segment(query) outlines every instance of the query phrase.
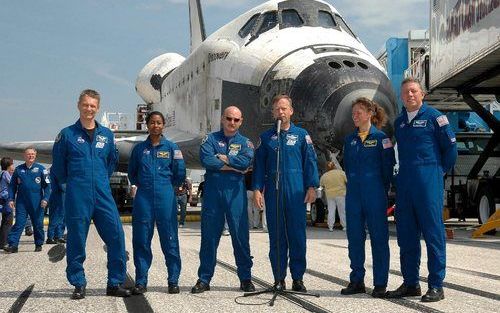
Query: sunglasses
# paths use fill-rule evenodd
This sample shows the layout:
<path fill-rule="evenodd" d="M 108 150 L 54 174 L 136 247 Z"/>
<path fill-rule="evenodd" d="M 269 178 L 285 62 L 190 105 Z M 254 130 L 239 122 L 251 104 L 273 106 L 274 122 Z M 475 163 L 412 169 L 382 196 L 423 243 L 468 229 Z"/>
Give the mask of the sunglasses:
<path fill-rule="evenodd" d="M 225 117 L 225 118 L 228 122 L 232 122 L 234 121 L 236 123 L 240 122 L 240 120 L 242 119 L 238 118 Z"/>

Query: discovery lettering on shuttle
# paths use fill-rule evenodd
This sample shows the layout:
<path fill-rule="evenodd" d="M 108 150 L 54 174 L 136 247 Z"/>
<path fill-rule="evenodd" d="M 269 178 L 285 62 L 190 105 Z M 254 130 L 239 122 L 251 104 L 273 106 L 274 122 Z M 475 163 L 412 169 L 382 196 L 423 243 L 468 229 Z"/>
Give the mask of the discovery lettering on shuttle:
<path fill-rule="evenodd" d="M 211 63 L 218 60 L 225 60 L 227 57 L 230 51 L 222 51 L 224 52 L 220 52 L 208 53 L 208 63 Z"/>
<path fill-rule="evenodd" d="M 446 31 L 445 29 L 446 39 L 449 41 L 458 36 L 465 31 L 468 30 L 477 24 L 490 13 L 500 6 L 500 0 L 479 0 L 475 1 L 467 0 L 458 0 L 456 4 L 448 14 L 446 21 Z"/>

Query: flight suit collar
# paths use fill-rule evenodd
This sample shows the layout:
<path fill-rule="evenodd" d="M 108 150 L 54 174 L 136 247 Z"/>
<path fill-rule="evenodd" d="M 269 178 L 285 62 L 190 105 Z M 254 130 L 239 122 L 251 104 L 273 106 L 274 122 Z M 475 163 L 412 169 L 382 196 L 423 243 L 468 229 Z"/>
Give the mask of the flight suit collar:
<path fill-rule="evenodd" d="M 224 139 L 228 142 L 233 139 L 237 138 L 239 135 L 239 131 L 236 132 L 233 136 L 229 137 L 224 134 L 224 130 L 222 129 L 217 133 L 219 133 L 219 137 Z"/>
<path fill-rule="evenodd" d="M 146 142 L 148 146 L 148 147 L 152 148 L 155 147 L 159 147 L 165 145 L 167 141 L 165 137 L 162 135 L 160 139 L 160 143 L 156 146 L 153 146 L 153 145 L 149 136 L 147 137 Z"/>
<path fill-rule="evenodd" d="M 414 119 L 415 119 L 420 116 L 427 111 L 428 107 L 428 104 L 425 102 L 424 101 L 422 105 L 419 109 L 418 112 L 415 117 Z M 406 122 L 408 121 L 408 112 L 404 106 L 403 105 L 402 112 L 405 123 Z"/>
<path fill-rule="evenodd" d="M 98 123 L 99 122 L 95 121 L 96 127 L 95 126 L 95 131 L 94 135 L 99 134 L 100 134 L 102 129 L 103 129 L 103 126 Z M 75 126 L 84 132 L 86 132 L 86 130 L 82 125 L 80 119 L 78 119 L 75 124 Z"/>

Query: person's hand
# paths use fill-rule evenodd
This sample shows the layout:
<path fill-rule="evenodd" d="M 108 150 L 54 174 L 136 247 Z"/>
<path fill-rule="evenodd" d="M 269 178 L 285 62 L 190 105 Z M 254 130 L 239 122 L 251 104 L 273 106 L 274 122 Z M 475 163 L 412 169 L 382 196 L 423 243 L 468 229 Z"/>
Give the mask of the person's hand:
<path fill-rule="evenodd" d="M 42 200 L 40 206 L 45 209 L 47 206 L 48 202 L 46 200 Z"/>
<path fill-rule="evenodd" d="M 229 162 L 228 158 L 227 156 L 222 154 L 218 154 L 218 158 L 226 164 L 230 163 Z"/>
<path fill-rule="evenodd" d="M 316 193 L 314 188 L 313 187 L 309 187 L 306 193 L 305 200 L 304 198 L 304 203 L 314 203 L 316 199 Z"/>
<path fill-rule="evenodd" d="M 253 197 L 254 201 L 254 205 L 255 205 L 260 209 L 262 210 L 264 206 L 264 199 L 262 194 L 259 190 L 255 190 L 254 193 Z"/>
<path fill-rule="evenodd" d="M 15 210 L 15 205 L 14 201 L 10 201 L 8 204 L 11 209 L 14 210 Z"/>
<path fill-rule="evenodd" d="M 130 188 L 130 196 L 133 198 L 135 198 L 137 190 L 137 186 L 135 185 L 131 185 Z"/>

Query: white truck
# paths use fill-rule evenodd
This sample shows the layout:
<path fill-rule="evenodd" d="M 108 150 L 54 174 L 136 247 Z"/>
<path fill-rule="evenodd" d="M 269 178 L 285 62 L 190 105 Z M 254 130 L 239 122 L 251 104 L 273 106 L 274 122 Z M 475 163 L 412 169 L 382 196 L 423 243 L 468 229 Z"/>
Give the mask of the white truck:
<path fill-rule="evenodd" d="M 484 107 L 498 106 L 500 97 L 500 0 L 430 0 L 430 47 L 422 57 L 405 72 L 407 76 L 416 76 L 424 85 L 427 91 L 426 102 L 443 111 L 474 110 L 488 125 L 489 131 L 483 134 L 469 133 L 457 133 L 457 144 L 459 155 L 455 169 L 449 173 L 446 182 L 447 198 L 447 206 L 452 209 L 452 215 L 463 217 L 474 215 L 479 217 L 479 222 L 483 224 L 494 211 L 500 202 L 499 165 L 500 126 L 499 115 Z"/>

